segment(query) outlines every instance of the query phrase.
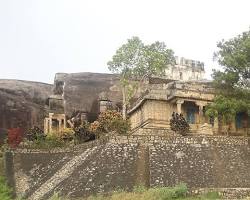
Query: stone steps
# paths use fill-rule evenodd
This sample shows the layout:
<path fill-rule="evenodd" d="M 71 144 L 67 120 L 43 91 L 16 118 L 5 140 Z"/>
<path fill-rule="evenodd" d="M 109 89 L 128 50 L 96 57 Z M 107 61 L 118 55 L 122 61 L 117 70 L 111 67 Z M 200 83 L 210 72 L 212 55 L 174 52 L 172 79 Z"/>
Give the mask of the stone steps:
<path fill-rule="evenodd" d="M 64 180 L 68 178 L 74 171 L 76 168 L 85 162 L 89 156 L 93 155 L 98 148 L 99 147 L 92 147 L 94 148 L 88 149 L 79 155 L 78 155 L 74 157 L 68 162 L 49 179 L 36 190 L 29 198 L 31 200 L 38 200 L 43 198 L 46 194 L 50 192 L 59 184 Z"/>

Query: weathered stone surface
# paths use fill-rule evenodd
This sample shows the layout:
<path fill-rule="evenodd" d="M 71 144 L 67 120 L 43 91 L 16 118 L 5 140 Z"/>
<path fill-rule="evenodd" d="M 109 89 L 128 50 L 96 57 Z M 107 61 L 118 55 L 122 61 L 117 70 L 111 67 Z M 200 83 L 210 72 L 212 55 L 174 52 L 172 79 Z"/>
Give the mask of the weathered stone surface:
<path fill-rule="evenodd" d="M 53 86 L 49 84 L 28 81 L 14 80 L 0 80 L 0 128 L 6 129 L 16 127 L 29 128 L 32 126 L 36 125 L 41 127 L 43 123 L 43 119 L 44 117 L 46 100 L 51 93 L 52 95 L 52 90 Z"/>
<path fill-rule="evenodd" d="M 119 77 L 113 74 L 95 73 L 91 73 L 85 72 L 83 73 L 78 73 L 66 74 L 60 73 L 56 74 L 55 79 L 54 87 L 61 87 L 62 84 L 57 84 L 58 82 L 63 84 L 63 95 L 65 102 L 65 110 L 67 115 L 70 116 L 73 112 L 75 110 L 85 111 L 90 112 L 88 116 L 92 122 L 94 120 L 99 112 L 99 106 L 98 99 L 101 94 L 105 92 L 106 94 L 112 102 L 113 105 L 115 105 L 121 101 L 122 97 L 121 91 L 119 85 Z M 62 90 L 60 88 L 58 89 L 54 88 L 54 91 Z"/>
<path fill-rule="evenodd" d="M 55 80 L 54 85 L 29 81 L 11 80 L 0 80 L 0 128 L 8 129 L 8 128 L 20 126 L 26 129 L 35 125 L 41 127 L 43 126 L 43 120 L 46 115 L 46 111 L 45 107 L 47 99 L 53 94 L 63 97 L 65 108 L 65 112 L 70 117 L 74 110 L 89 111 L 88 117 L 91 121 L 95 120 L 99 112 L 99 105 L 98 98 L 101 93 L 105 92 L 114 105 L 115 106 L 120 104 L 122 97 L 119 85 L 119 79 L 117 75 L 100 73 L 77 73 L 69 74 L 59 73 L 55 75 Z"/>
<path fill-rule="evenodd" d="M 202 192 L 201 188 L 214 188 L 219 190 L 221 194 L 229 198 L 237 199 L 244 196 L 249 195 L 250 187 L 250 174 L 248 173 L 250 166 L 250 158 L 249 137 L 201 136 L 189 136 L 185 137 L 179 136 L 131 135 L 133 136 L 112 136 L 74 147 L 66 149 L 57 149 L 48 151 L 30 150 L 19 149 L 12 153 L 7 153 L 6 159 L 9 169 L 14 169 L 14 174 L 7 173 L 8 180 L 13 183 L 13 175 L 15 179 L 15 186 L 17 194 L 24 194 L 32 199 L 47 199 L 55 192 L 59 192 L 63 195 L 67 195 L 71 197 L 81 197 L 100 192 L 107 192 L 112 191 L 118 188 L 131 189 L 135 184 L 142 183 L 150 187 L 159 186 L 173 186 L 181 182 L 185 182 L 191 190 L 191 192 L 198 193 Z"/>

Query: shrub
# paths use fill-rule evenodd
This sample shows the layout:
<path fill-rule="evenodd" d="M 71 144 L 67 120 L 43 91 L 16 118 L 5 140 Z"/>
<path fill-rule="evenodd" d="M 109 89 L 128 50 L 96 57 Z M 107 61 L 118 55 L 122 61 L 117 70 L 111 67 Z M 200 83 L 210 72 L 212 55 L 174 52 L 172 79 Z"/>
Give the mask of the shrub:
<path fill-rule="evenodd" d="M 10 147 L 15 148 L 20 144 L 23 138 L 24 132 L 21 128 L 11 128 L 13 129 L 9 129 L 8 132 L 8 140 L 7 140 Z"/>
<path fill-rule="evenodd" d="M 118 112 L 113 110 L 107 110 L 107 111 L 100 113 L 100 114 L 97 121 L 93 122 L 90 126 L 90 130 L 97 134 L 102 133 L 108 133 L 114 131 L 119 134 L 126 134 L 130 129 L 130 125 L 129 121 L 125 120 L 123 120 L 121 113 Z"/>
<path fill-rule="evenodd" d="M 64 130 L 63 128 L 62 134 L 60 136 L 62 140 L 66 141 L 70 141 L 74 139 L 75 135 L 75 131 L 71 128 L 65 128 Z"/>
<path fill-rule="evenodd" d="M 96 139 L 95 138 L 95 136 L 94 131 L 91 131 L 91 126 L 87 121 L 83 121 L 81 125 L 79 127 L 75 127 L 74 129 L 75 133 L 75 138 L 78 143 L 79 141 L 79 143 L 88 141 Z"/>
<path fill-rule="evenodd" d="M 89 129 L 90 131 L 96 133 L 101 130 L 100 126 L 101 126 L 99 121 L 94 121 L 94 122 L 90 124 Z"/>
<path fill-rule="evenodd" d="M 178 198 L 185 197 L 187 194 L 188 189 L 186 184 L 184 183 L 180 183 L 180 184 L 174 187 L 175 193 L 175 198 Z"/>
<path fill-rule="evenodd" d="M 39 140 L 41 139 L 45 139 L 46 135 L 44 134 L 43 130 L 42 130 L 38 127 L 34 126 L 33 128 L 29 129 L 26 133 L 26 138 L 30 141 Z"/>
<path fill-rule="evenodd" d="M 53 134 L 47 136 L 43 139 L 40 139 L 42 138 L 32 141 L 32 142 L 29 146 L 29 147 L 34 148 L 43 148 L 48 149 L 57 147 L 61 147 L 65 146 L 66 143 L 59 137 L 57 135 Z"/>
<path fill-rule="evenodd" d="M 190 129 L 189 125 L 185 119 L 182 114 L 180 114 L 173 112 L 172 117 L 170 120 L 170 124 L 171 130 L 173 130 L 175 132 L 184 136 L 185 134 L 186 136 L 189 131 L 189 127 Z"/>
<path fill-rule="evenodd" d="M 11 196 L 12 191 L 7 185 L 4 178 L 0 176 L 0 199 L 3 200 L 10 200 L 12 199 Z"/>

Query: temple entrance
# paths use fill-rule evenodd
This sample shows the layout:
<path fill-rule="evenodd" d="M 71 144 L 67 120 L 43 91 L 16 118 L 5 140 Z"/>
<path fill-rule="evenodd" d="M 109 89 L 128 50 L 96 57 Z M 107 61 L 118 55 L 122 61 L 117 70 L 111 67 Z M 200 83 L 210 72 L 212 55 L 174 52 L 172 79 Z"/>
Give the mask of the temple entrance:
<path fill-rule="evenodd" d="M 244 128 L 248 128 L 249 126 L 248 124 L 250 123 L 248 122 L 250 118 L 249 118 L 247 114 L 243 112 L 239 112 L 241 113 L 237 113 L 235 119 L 235 126 L 237 130 L 240 129 Z"/>
<path fill-rule="evenodd" d="M 56 133 L 59 131 L 59 121 L 56 119 L 52 119 L 52 130 L 55 134 Z"/>
<path fill-rule="evenodd" d="M 186 101 L 185 101 L 183 105 L 183 112 L 185 113 L 183 113 L 186 119 L 189 124 L 196 124 L 198 120 L 197 120 L 199 112 L 199 107 L 194 103 L 196 102 Z"/>
<path fill-rule="evenodd" d="M 186 119 L 189 124 L 195 124 L 195 108 L 187 108 Z"/>

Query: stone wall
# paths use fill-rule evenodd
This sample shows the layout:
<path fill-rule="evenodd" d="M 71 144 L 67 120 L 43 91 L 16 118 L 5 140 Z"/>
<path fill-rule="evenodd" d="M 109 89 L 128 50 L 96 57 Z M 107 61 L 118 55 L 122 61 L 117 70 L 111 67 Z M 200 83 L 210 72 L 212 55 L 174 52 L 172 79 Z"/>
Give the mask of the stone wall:
<path fill-rule="evenodd" d="M 127 189 L 131 189 L 134 185 L 141 184 L 152 187 L 155 186 L 173 186 L 181 182 L 187 183 L 188 187 L 195 191 L 199 188 L 222 188 L 227 189 L 234 188 L 238 191 L 244 188 L 250 188 L 250 174 L 248 173 L 250 166 L 250 153 L 249 138 L 243 137 L 203 136 L 190 136 L 186 137 L 178 136 L 157 136 L 153 135 L 141 136 L 115 136 L 105 138 L 88 143 L 65 149 L 56 149 L 48 151 L 20 149 L 6 154 L 7 173 L 9 182 L 14 184 L 17 195 L 22 194 L 30 199 L 46 199 L 55 192 L 59 192 L 63 195 L 68 195 L 72 197 L 87 196 L 94 193 L 101 192 L 108 192 L 120 188 Z M 9 172 L 14 171 L 14 175 Z M 233 192 L 229 192 L 232 197 Z M 249 191 L 245 193 L 249 196 Z"/>
<path fill-rule="evenodd" d="M 169 127 L 169 121 L 171 117 L 171 115 L 174 110 L 171 104 L 170 105 L 167 101 L 155 100 L 145 100 L 145 102 L 130 116 L 131 126 L 132 129 L 142 126 L 144 127 L 146 123 L 150 121 L 150 124 L 151 128 L 154 127 L 158 127 L 165 128 Z"/>

